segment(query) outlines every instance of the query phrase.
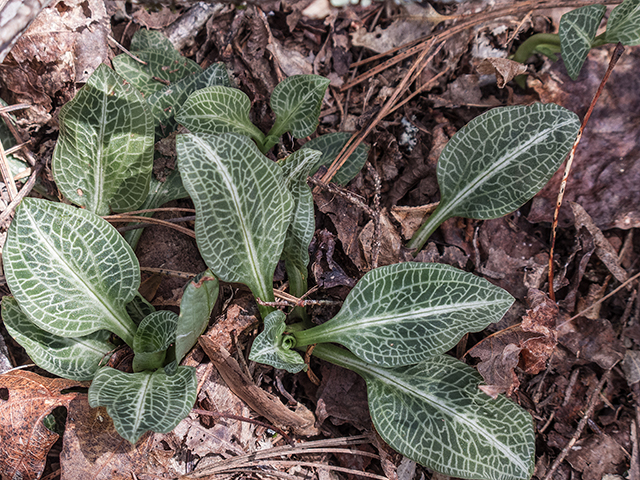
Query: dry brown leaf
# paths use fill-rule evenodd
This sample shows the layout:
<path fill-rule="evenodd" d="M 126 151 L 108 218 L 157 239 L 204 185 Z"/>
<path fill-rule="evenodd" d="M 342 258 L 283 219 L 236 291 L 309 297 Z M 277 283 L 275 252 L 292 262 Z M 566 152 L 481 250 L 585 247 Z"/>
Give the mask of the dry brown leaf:
<path fill-rule="evenodd" d="M 160 10 L 156 11 L 149 11 L 143 6 L 132 14 L 133 19 L 138 23 L 148 29 L 160 29 L 168 26 L 180 17 L 181 13 L 173 11 L 169 8 L 165 6 L 161 6 Z"/>
<path fill-rule="evenodd" d="M 569 322 L 562 322 L 558 328 L 558 341 L 573 353 L 577 358 L 594 362 L 605 369 L 610 369 L 624 358 L 625 349 L 608 320 L 602 319 L 593 320 L 581 316 Z"/>
<path fill-rule="evenodd" d="M 77 387 L 87 387 L 86 383 L 63 379 L 46 378 L 25 370 L 14 370 L 0 375 L 0 442 L 0 471 L 3 479 L 18 479 L 26 480 L 39 478 L 44 468 L 48 452 L 59 436 L 44 425 L 43 420 L 57 407 L 66 407 L 80 394 L 76 392 L 62 393 L 66 389 Z M 68 424 L 74 423 L 72 417 L 68 415 Z"/>
<path fill-rule="evenodd" d="M 378 260 L 378 266 L 389 265 L 399 263 L 402 253 L 402 240 L 394 225 L 392 224 L 386 211 L 387 210 L 383 210 L 380 215 L 380 231 L 377 239 L 380 243 L 380 250 Z M 372 264 L 372 255 L 374 236 L 374 221 L 369 221 L 360 234 L 359 238 L 365 258 L 370 268 Z"/>
<path fill-rule="evenodd" d="M 622 368 L 625 374 L 626 379 L 628 384 L 631 385 L 640 382 L 640 351 L 634 350 L 627 350 L 625 354 L 624 362 L 622 364 Z"/>
<path fill-rule="evenodd" d="M 391 215 L 401 224 L 402 236 L 406 239 L 410 239 L 422 224 L 426 216 L 434 211 L 437 207 L 438 203 L 428 204 L 414 207 L 408 206 L 393 206 L 391 209 Z"/>
<path fill-rule="evenodd" d="M 526 66 L 518 62 L 504 58 L 488 57 L 490 58 L 484 58 L 476 67 L 477 72 L 482 75 L 491 75 L 495 74 L 498 88 L 502 88 L 517 75 L 525 74 L 528 71 Z"/>

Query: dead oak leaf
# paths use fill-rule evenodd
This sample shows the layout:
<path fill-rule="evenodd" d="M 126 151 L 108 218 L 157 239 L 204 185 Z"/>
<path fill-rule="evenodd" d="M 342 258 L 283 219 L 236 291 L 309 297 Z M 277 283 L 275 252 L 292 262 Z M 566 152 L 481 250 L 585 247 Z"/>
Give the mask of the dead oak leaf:
<path fill-rule="evenodd" d="M 34 373 L 22 370 L 14 370 L 0 376 L 0 436 L 3 440 L 0 444 L 0 469 L 3 479 L 20 478 L 24 480 L 39 478 L 43 471 L 49 450 L 58 438 L 58 434 L 49 430 L 43 423 L 44 418 L 52 412 L 54 408 L 62 406 L 66 407 L 80 394 L 76 392 L 65 393 L 66 389 L 87 385 L 84 383 L 64 379 L 43 377 Z"/>
<path fill-rule="evenodd" d="M 477 72 L 482 75 L 490 75 L 495 74 L 497 82 L 497 86 L 500 88 L 504 88 L 508 82 L 518 75 L 521 75 L 527 73 L 527 67 L 519 62 L 503 58 L 489 57 L 483 59 L 476 67 Z"/>

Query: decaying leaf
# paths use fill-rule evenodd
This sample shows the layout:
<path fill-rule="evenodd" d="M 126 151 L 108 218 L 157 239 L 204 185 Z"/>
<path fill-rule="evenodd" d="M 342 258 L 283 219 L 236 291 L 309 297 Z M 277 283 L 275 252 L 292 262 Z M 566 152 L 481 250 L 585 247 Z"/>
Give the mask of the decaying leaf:
<path fill-rule="evenodd" d="M 14 370 L 0 376 L 0 444 L 0 470 L 2 478 L 27 480 L 39 478 L 44 469 L 48 452 L 59 436 L 44 425 L 43 420 L 57 407 L 66 407 L 80 394 L 76 392 L 62 393 L 67 389 L 86 385 L 86 384 L 70 380 L 46 378 L 25 370 Z"/>
<path fill-rule="evenodd" d="M 500 88 L 504 88 L 507 83 L 512 80 L 515 76 L 527 73 L 527 66 L 518 62 L 504 58 L 497 58 L 491 57 L 489 58 L 484 58 L 476 67 L 477 72 L 482 75 L 490 75 L 495 74 L 497 82 L 497 86 Z"/>
<path fill-rule="evenodd" d="M 625 354 L 624 361 L 622 364 L 622 368 L 625 374 L 626 379 L 628 384 L 631 385 L 640 382 L 640 351 L 634 350 L 627 350 Z"/>
<path fill-rule="evenodd" d="M 558 326 L 558 341 L 572 352 L 578 358 L 596 363 L 603 368 L 610 369 L 624 358 L 625 350 L 610 322 L 605 319 L 590 319 L 581 316 L 570 322 L 565 321 Z"/>

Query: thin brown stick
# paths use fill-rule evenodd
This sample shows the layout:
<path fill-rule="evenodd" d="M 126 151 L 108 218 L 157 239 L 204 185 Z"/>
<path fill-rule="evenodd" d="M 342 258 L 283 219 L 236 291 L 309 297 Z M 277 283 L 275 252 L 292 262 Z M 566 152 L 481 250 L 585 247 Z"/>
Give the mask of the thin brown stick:
<path fill-rule="evenodd" d="M 600 393 L 610 376 L 611 371 L 609 368 L 602 376 L 602 377 L 598 383 L 592 390 L 587 404 L 587 408 L 574 433 L 570 440 L 560 453 L 545 476 L 543 480 L 551 480 L 554 473 L 570 452 L 575 444 L 579 439 L 582 433 L 593 413 Z"/>
<path fill-rule="evenodd" d="M 163 208 L 158 208 L 139 210 L 127 212 L 126 215 L 137 215 L 145 213 L 166 212 L 176 212 L 191 213 L 195 214 L 196 210 L 191 208 L 169 207 L 161 207 Z"/>
<path fill-rule="evenodd" d="M 18 205 L 27 194 L 32 190 L 36 183 L 38 175 L 44 166 L 40 163 L 35 165 L 35 166 L 31 175 L 25 184 L 13 200 L 7 207 L 0 215 L 0 225 L 1 227 L 4 223 L 10 216 Z"/>
<path fill-rule="evenodd" d="M 178 231 L 195 239 L 195 232 L 187 228 L 175 224 L 168 221 L 148 217 L 125 215 L 111 215 L 103 217 L 103 218 L 111 223 L 126 222 L 138 222 L 159 225 L 167 227 Z"/>
<path fill-rule="evenodd" d="M 31 107 L 31 105 L 22 103 L 23 104 L 19 104 L 4 106 L 0 106 L 0 115 L 3 114 L 9 113 L 14 111 L 26 109 Z"/>
<path fill-rule="evenodd" d="M 554 274 L 554 264 L 553 257 L 557 231 L 557 227 L 560 208 L 562 204 L 567 182 L 571 169 L 576 150 L 581 139 L 586 125 L 597 102 L 608 80 L 613 69 L 624 51 L 624 46 L 620 43 L 618 43 L 613 53 L 606 72 L 592 100 L 588 110 L 583 120 L 577 136 L 568 157 L 558 195 L 552 223 L 552 233 L 549 257 L 549 273 L 548 277 L 549 287 L 549 296 L 552 301 L 555 301 L 555 294 L 553 286 Z"/>
<path fill-rule="evenodd" d="M 162 275 L 169 276 L 174 276 L 180 278 L 190 279 L 198 275 L 197 274 L 186 272 L 171 270 L 160 268 L 144 267 L 140 267 L 140 270 L 145 272 Z"/>
<path fill-rule="evenodd" d="M 108 39 L 115 43 L 116 46 L 122 51 L 133 59 L 142 64 L 143 65 L 148 65 L 148 63 L 142 60 L 129 51 L 110 35 L 108 35 Z"/>
<path fill-rule="evenodd" d="M 1 142 L 0 145 L 0 173 L 4 182 L 6 186 L 8 195 L 11 202 L 18 194 L 18 191 L 12 175 L 10 166 L 4 149 Z"/>
<path fill-rule="evenodd" d="M 303 466 L 345 473 L 361 477 L 374 479 L 377 480 L 389 480 L 389 478 L 387 477 L 367 472 L 356 470 L 344 467 L 340 467 L 326 464 L 311 462 L 280 460 L 270 460 L 265 463 L 256 461 L 248 463 L 248 466 L 256 467 L 257 471 L 263 472 L 263 470 L 257 470 L 262 467 L 275 466 L 284 466 L 288 467 L 297 466 Z M 233 470 L 224 470 L 217 472 L 220 473 L 229 472 Z"/>

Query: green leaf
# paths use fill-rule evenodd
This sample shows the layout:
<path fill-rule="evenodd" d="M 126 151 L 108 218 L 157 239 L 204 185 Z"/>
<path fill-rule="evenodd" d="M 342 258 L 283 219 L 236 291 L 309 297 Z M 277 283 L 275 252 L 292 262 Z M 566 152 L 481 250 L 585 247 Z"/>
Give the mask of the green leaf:
<path fill-rule="evenodd" d="M 163 369 L 152 372 L 126 373 L 107 367 L 100 369 L 89 388 L 88 399 L 90 407 L 105 406 L 118 434 L 133 444 L 148 430 L 160 433 L 167 433 L 173 430 L 181 420 L 187 416 L 195 403 L 197 392 L 197 382 L 194 367 L 179 366 L 175 375 L 168 376 Z"/>
<path fill-rule="evenodd" d="M 363 376 L 366 382 L 370 413 L 376 429 L 385 442 L 400 453 L 422 465 L 451 477 L 490 480 L 528 480 L 533 473 L 535 456 L 534 432 L 532 417 L 516 404 L 500 395 L 495 401 L 478 389 L 481 378 L 474 369 L 455 359 L 447 356 L 431 357 L 416 365 L 386 369 L 370 365 L 357 359 L 345 351 L 331 345 L 318 345 L 312 353 L 318 357 L 350 369 Z"/>
<path fill-rule="evenodd" d="M 282 256 L 286 262 L 293 266 L 306 275 L 306 271 L 309 260 L 308 248 L 315 231 L 315 223 L 313 197 L 307 182 L 310 170 L 317 162 L 322 154 L 318 151 L 309 149 L 300 149 L 287 157 L 281 164 L 286 187 L 292 195 L 293 205 L 291 220 L 287 233 Z"/>
<path fill-rule="evenodd" d="M 241 135 L 230 133 L 219 136 L 186 134 L 177 136 L 178 166 L 185 186 L 195 204 L 196 212 L 196 239 L 201 254 L 207 265 L 220 280 L 227 282 L 238 282 L 247 285 L 255 295 L 266 301 L 273 301 L 273 275 L 282 251 L 293 205 L 291 195 L 284 186 L 281 169 L 261 153 L 250 139 Z"/>
<path fill-rule="evenodd" d="M 326 90 L 330 82 L 328 79 L 315 75 L 293 75 L 279 83 L 275 88 L 271 96 L 270 103 L 272 109 L 276 115 L 276 121 L 268 135 L 275 138 L 274 145 L 284 133 L 289 132 L 296 138 L 303 138 L 312 134 L 318 126 L 322 102 Z"/>
<path fill-rule="evenodd" d="M 141 323 L 144 318 L 156 311 L 155 307 L 149 302 L 138 292 L 136 292 L 136 295 L 131 302 L 126 305 L 127 312 L 134 322 L 138 325 Z"/>
<path fill-rule="evenodd" d="M 131 41 L 130 47 L 130 51 L 135 52 L 147 50 L 152 50 L 171 53 L 172 52 L 177 52 L 169 39 L 159 31 L 144 29 L 139 29 L 134 35 Z"/>
<path fill-rule="evenodd" d="M 580 127 L 580 120 L 575 114 L 557 105 L 537 103 L 529 106 L 498 107 L 478 116 L 457 132 L 444 148 L 438 162 L 437 173 L 441 194 L 440 205 L 409 242 L 408 247 L 420 249 L 440 224 L 448 218 L 457 216 L 476 219 L 492 219 L 505 215 L 517 209 L 539 192 L 563 162 L 571 148 Z"/>
<path fill-rule="evenodd" d="M 163 183 L 152 176 L 148 195 L 145 201 L 140 208 L 142 210 L 158 208 L 171 201 L 186 198 L 189 196 L 182 183 L 179 171 L 176 168 L 167 178 Z M 135 249 L 144 229 L 140 228 L 125 232 L 124 237 L 131 247 Z M 149 217 L 154 216 L 152 212 L 147 212 L 139 215 Z"/>
<path fill-rule="evenodd" d="M 188 283 L 183 294 L 180 305 L 180 313 L 176 330 L 175 351 L 176 362 L 179 362 L 189 351 L 195 345 L 199 338 L 206 328 L 219 293 L 219 283 L 210 270 L 207 270 L 197 276 Z"/>
<path fill-rule="evenodd" d="M 284 369 L 291 373 L 297 373 L 306 368 L 306 364 L 300 354 L 291 350 L 295 342 L 291 336 L 282 336 L 286 328 L 284 313 L 279 310 L 275 310 L 265 317 L 263 332 L 258 335 L 255 339 L 250 352 L 249 359 L 253 361 L 272 366 L 278 369 Z"/>
<path fill-rule="evenodd" d="M 146 62 L 146 66 L 126 54 L 117 55 L 112 61 L 115 71 L 145 96 L 166 88 L 168 83 L 172 84 L 190 75 L 202 72 L 202 68 L 195 62 L 182 56 L 176 50 L 166 51 L 160 51 L 149 50 L 135 52 L 136 57 Z"/>
<path fill-rule="evenodd" d="M 320 166 L 330 166 L 351 137 L 352 135 L 346 132 L 337 132 L 323 135 L 322 135 L 304 144 L 302 148 L 308 148 L 320 151 L 322 152 L 322 156 L 311 171 L 312 176 L 317 171 Z M 345 185 L 351 181 L 360 171 L 363 167 L 367 159 L 369 149 L 368 145 L 360 144 L 353 153 L 348 158 L 344 164 L 338 171 L 332 180 L 335 184 Z"/>
<path fill-rule="evenodd" d="M 173 312 L 166 310 L 162 310 L 154 312 L 143 319 L 138 328 L 134 337 L 133 346 L 133 350 L 135 354 L 133 362 L 133 368 L 134 372 L 146 370 L 154 370 L 161 367 L 166 356 L 166 351 L 171 344 L 175 342 L 178 319 L 178 315 Z"/>
<path fill-rule="evenodd" d="M 217 63 L 210 66 L 200 73 L 186 77 L 181 80 L 154 93 L 147 98 L 153 117 L 157 126 L 164 127 L 165 133 L 174 129 L 176 123 L 173 117 L 179 110 L 180 106 L 184 104 L 191 93 L 195 91 L 206 87 L 218 85 L 230 85 L 229 76 L 223 63 Z"/>
<path fill-rule="evenodd" d="M 60 113 L 60 133 L 52 159 L 52 169 L 57 186 L 69 200 L 99 215 L 108 215 L 111 209 L 118 212 L 136 210 L 146 199 L 152 169 L 154 132 L 152 119 L 141 95 L 101 63 L 75 98 L 62 107 Z"/>
<path fill-rule="evenodd" d="M 31 359 L 40 367 L 55 375 L 72 380 L 83 381 L 92 379 L 102 363 L 106 363 L 115 346 L 107 341 L 111 334 L 103 330 L 83 337 L 73 338 L 65 338 L 53 335 L 39 328 L 29 320 L 27 316 L 23 313 L 14 298 L 6 295 L 2 300 L 2 318 L 5 326 L 10 335 L 24 348 Z"/>
<path fill-rule="evenodd" d="M 569 76 L 574 80 L 577 78 L 591 48 L 598 27 L 607 8 L 603 5 L 594 4 L 575 9 L 563 15 L 560 21 L 559 32 L 563 60 Z"/>
<path fill-rule="evenodd" d="M 515 300 L 504 290 L 479 277 L 446 265 L 408 262 L 381 267 L 370 271 L 359 281 L 349 294 L 339 312 L 335 317 L 321 325 L 305 330 L 292 333 L 297 341 L 296 346 L 333 342 L 342 344 L 358 357 L 369 363 L 385 367 L 414 364 L 430 356 L 444 353 L 453 347 L 465 333 L 483 330 L 491 323 L 499 321 Z"/>
<path fill-rule="evenodd" d="M 626 0 L 613 9 L 608 19 L 605 39 L 607 43 L 621 43 L 628 46 L 640 45 L 640 0 Z"/>
<path fill-rule="evenodd" d="M 3 263 L 7 282 L 22 311 L 40 328 L 61 337 L 81 337 L 100 330 L 107 330 L 119 335 L 128 345 L 132 344 L 136 326 L 127 313 L 126 306 L 135 296 L 140 283 L 140 272 L 137 258 L 121 236 L 109 223 L 89 211 L 40 199 L 25 198 L 17 208 L 15 217 L 10 226 L 3 252 Z"/>
<path fill-rule="evenodd" d="M 252 137 L 260 146 L 264 140 L 264 135 L 249 119 L 251 101 L 245 93 L 237 89 L 225 86 L 214 86 L 199 90 L 191 94 L 176 116 L 177 122 L 183 125 L 193 133 L 218 134 L 233 132 Z"/>

